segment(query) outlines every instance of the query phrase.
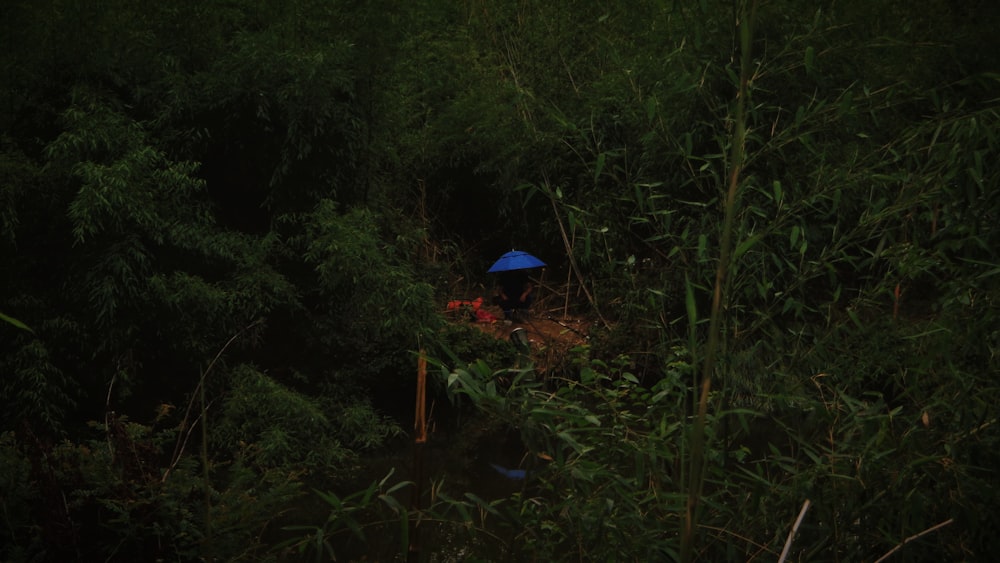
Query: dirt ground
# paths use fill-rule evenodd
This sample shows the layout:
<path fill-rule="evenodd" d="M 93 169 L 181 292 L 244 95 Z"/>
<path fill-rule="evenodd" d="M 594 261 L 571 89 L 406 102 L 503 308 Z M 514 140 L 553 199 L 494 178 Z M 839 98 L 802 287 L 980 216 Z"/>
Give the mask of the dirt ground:
<path fill-rule="evenodd" d="M 531 355 L 537 368 L 543 371 L 564 361 L 571 348 L 588 343 L 588 333 L 591 322 L 584 319 L 563 315 L 562 307 L 555 310 L 533 309 L 527 318 L 520 318 L 512 322 L 504 322 L 503 313 L 498 307 L 484 304 L 480 307 L 498 320 L 491 322 L 475 321 L 466 321 L 458 314 L 454 315 L 456 321 L 470 323 L 480 330 L 499 339 L 510 339 L 513 332 L 517 329 L 524 329 L 531 349 Z"/>

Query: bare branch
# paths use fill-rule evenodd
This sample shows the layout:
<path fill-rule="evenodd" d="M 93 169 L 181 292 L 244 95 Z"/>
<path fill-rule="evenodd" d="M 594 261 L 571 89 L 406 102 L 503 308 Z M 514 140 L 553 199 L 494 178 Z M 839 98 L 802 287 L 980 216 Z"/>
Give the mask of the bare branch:
<path fill-rule="evenodd" d="M 921 537 L 953 523 L 954 518 L 952 518 L 924 530 L 905 539 L 891 550 L 875 561 L 874 563 L 880 563 L 884 561 L 894 553 L 900 550 L 904 545 Z"/>

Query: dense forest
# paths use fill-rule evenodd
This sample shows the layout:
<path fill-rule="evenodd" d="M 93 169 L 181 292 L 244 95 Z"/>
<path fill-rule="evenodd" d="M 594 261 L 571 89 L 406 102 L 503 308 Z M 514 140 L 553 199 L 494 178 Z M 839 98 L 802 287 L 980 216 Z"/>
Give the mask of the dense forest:
<path fill-rule="evenodd" d="M 984 561 L 1000 551 L 1000 453 L 1000 168 L 1000 4 L 992 0 L 629 0 L 460 0 L 175 0 L 3 0 L 0 39 L 0 561 Z M 513 247 L 544 259 L 535 319 L 580 328 L 581 343 L 554 353 L 489 333 L 445 307 L 450 300 L 492 296 L 491 263 Z"/>

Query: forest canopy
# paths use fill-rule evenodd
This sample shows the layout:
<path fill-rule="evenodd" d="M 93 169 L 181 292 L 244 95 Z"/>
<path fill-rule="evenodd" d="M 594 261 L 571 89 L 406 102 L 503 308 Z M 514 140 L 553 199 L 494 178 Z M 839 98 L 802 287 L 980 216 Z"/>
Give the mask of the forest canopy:
<path fill-rule="evenodd" d="M 1000 118 L 1000 5 L 993 1 L 737 0 L 596 2 L 319 0 L 170 2 L 5 1 L 0 31 L 0 460 L 4 561 L 135 560 L 622 560 L 982 560 L 997 551 L 998 432 L 995 405 L 1000 399 L 1000 172 L 996 167 Z M 529 353 L 448 312 L 446 302 L 492 295 L 490 263 L 514 247 L 544 258 L 533 322 L 587 327 L 581 345 L 561 350 L 536 341 Z M 424 365 L 435 430 L 426 445 L 414 444 L 414 400 Z M 503 444 L 524 480 L 512 486 L 488 469 Z M 450 467 L 418 470 L 424 446 Z"/>

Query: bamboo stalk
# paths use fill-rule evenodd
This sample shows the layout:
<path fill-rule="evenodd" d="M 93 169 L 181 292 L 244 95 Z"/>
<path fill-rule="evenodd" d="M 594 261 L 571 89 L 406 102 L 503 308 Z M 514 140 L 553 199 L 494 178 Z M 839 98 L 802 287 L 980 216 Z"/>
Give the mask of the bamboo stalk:
<path fill-rule="evenodd" d="M 784 563 L 799 527 L 810 505 L 810 501 L 806 499 L 790 531 L 781 554 L 777 563 Z"/>
<path fill-rule="evenodd" d="M 582 289 L 599 319 L 606 326 L 610 326 L 601 313 L 596 300 L 587 288 L 582 274 L 579 269 L 573 253 L 573 249 L 557 207 L 555 195 L 553 194 L 546 177 L 545 181 L 547 194 L 550 200 L 553 210 L 570 264 L 572 272 L 576 275 Z"/>
<path fill-rule="evenodd" d="M 194 429 L 194 422 L 189 427 L 188 422 L 196 401 L 200 396 L 200 392 L 209 373 L 225 352 L 241 335 L 257 325 L 263 323 L 263 318 L 254 321 L 230 338 L 219 351 L 202 374 L 186 409 L 185 415 L 178 428 L 179 432 L 178 440 L 169 466 L 165 471 L 160 482 L 165 482 L 180 460 L 188 440 Z M 202 415 L 205 409 L 203 407 Z"/>
<path fill-rule="evenodd" d="M 427 439 L 426 404 L 426 386 L 427 364 L 425 349 L 420 349 L 418 359 L 414 431 L 414 465 L 413 480 L 414 484 L 411 502 L 412 514 L 409 520 L 408 529 L 409 542 L 407 556 L 407 562 L 416 562 L 420 560 L 421 547 L 417 522 L 421 504 L 423 473 L 423 447 Z"/>
<path fill-rule="evenodd" d="M 418 372 L 416 394 L 415 421 L 415 443 L 422 444 L 426 442 L 427 438 L 426 407 L 426 378 L 427 364 L 424 349 L 419 352 L 418 365 Z"/>
<path fill-rule="evenodd" d="M 724 222 L 715 279 L 708 337 L 703 363 L 701 387 L 698 398 L 698 409 L 692 434 L 690 466 L 686 508 L 681 538 L 680 560 L 684 562 L 692 561 L 700 500 L 704 481 L 704 446 L 708 401 L 719 343 L 723 290 L 726 286 L 729 263 L 731 258 L 732 234 L 736 209 L 736 201 L 745 154 L 746 122 L 746 105 L 751 63 L 751 45 L 752 23 L 756 14 L 757 0 L 753 0 L 749 15 L 744 3 L 737 15 L 739 25 L 741 58 L 733 136 L 731 143 L 730 169 L 724 214 Z"/>

